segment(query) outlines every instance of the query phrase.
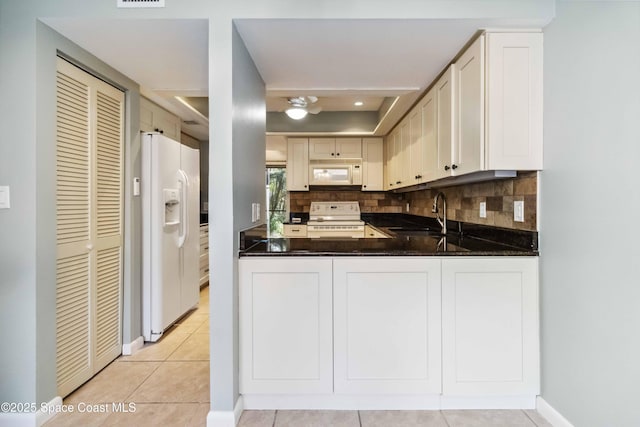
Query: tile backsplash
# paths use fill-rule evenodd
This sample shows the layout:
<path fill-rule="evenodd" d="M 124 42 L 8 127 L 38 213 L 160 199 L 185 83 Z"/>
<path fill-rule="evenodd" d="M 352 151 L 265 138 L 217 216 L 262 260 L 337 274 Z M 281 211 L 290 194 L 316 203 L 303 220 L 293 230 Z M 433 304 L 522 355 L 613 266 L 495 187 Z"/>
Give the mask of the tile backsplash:
<path fill-rule="evenodd" d="M 358 200 L 362 213 L 406 213 L 422 216 L 433 217 L 431 210 L 434 196 L 440 191 L 444 192 L 447 203 L 447 218 L 463 222 L 490 225 L 506 228 L 533 231 L 537 231 L 537 172 L 519 172 L 517 177 L 513 178 L 435 189 L 421 190 L 403 193 L 347 191 L 326 191 L 290 192 L 290 212 L 308 212 L 311 201 L 335 201 Z M 513 217 L 513 201 L 524 201 L 524 222 L 514 222 Z M 486 202 L 486 218 L 479 218 L 479 202 Z M 408 202 L 410 211 L 405 211 Z"/>

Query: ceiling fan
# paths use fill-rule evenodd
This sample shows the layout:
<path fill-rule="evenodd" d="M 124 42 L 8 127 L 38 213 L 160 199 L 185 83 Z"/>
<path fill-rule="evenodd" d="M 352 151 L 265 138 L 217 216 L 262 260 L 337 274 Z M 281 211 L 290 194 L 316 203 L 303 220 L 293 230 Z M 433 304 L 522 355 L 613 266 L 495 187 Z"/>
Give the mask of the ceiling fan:
<path fill-rule="evenodd" d="M 298 97 L 290 97 L 286 99 L 289 105 L 285 111 L 286 114 L 291 118 L 295 120 L 299 120 L 305 117 L 307 113 L 314 114 L 318 114 L 322 109 L 322 107 L 318 105 L 312 105 L 318 102 L 318 98 L 315 96 L 302 96 Z"/>

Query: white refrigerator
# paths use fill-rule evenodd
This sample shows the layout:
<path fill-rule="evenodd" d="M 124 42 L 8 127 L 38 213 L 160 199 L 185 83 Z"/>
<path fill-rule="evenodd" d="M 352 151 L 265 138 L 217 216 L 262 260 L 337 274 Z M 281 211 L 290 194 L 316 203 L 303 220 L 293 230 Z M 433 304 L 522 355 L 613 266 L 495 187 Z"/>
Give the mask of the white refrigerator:
<path fill-rule="evenodd" d="M 193 307 L 197 306 L 199 299 L 199 152 L 159 133 L 143 133 L 142 138 L 142 179 L 141 184 L 143 223 L 143 334 L 145 341 L 157 341 L 166 329 Z"/>

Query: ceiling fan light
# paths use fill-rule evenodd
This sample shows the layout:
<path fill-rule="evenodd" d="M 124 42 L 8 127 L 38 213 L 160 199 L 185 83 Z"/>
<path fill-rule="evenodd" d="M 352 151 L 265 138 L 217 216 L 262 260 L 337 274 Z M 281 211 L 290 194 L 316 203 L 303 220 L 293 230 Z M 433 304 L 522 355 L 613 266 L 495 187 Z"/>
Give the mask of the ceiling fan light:
<path fill-rule="evenodd" d="M 303 108 L 297 107 L 291 107 L 293 108 L 288 108 L 285 112 L 290 118 L 295 120 L 299 120 L 303 118 L 307 115 L 307 111 Z"/>

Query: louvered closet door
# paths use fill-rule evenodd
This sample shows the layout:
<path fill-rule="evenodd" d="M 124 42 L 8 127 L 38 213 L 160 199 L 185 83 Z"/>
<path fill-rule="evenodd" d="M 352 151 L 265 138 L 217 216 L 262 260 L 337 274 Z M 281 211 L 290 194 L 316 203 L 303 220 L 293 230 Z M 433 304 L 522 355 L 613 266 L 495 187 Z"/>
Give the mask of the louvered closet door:
<path fill-rule="evenodd" d="M 66 396 L 120 354 L 121 342 L 122 214 L 122 157 L 124 93 L 101 81 L 63 60 L 58 58 L 57 87 L 57 146 L 56 155 L 57 177 L 56 189 L 57 207 L 57 292 L 56 301 L 57 323 L 57 382 L 59 395 Z"/>

